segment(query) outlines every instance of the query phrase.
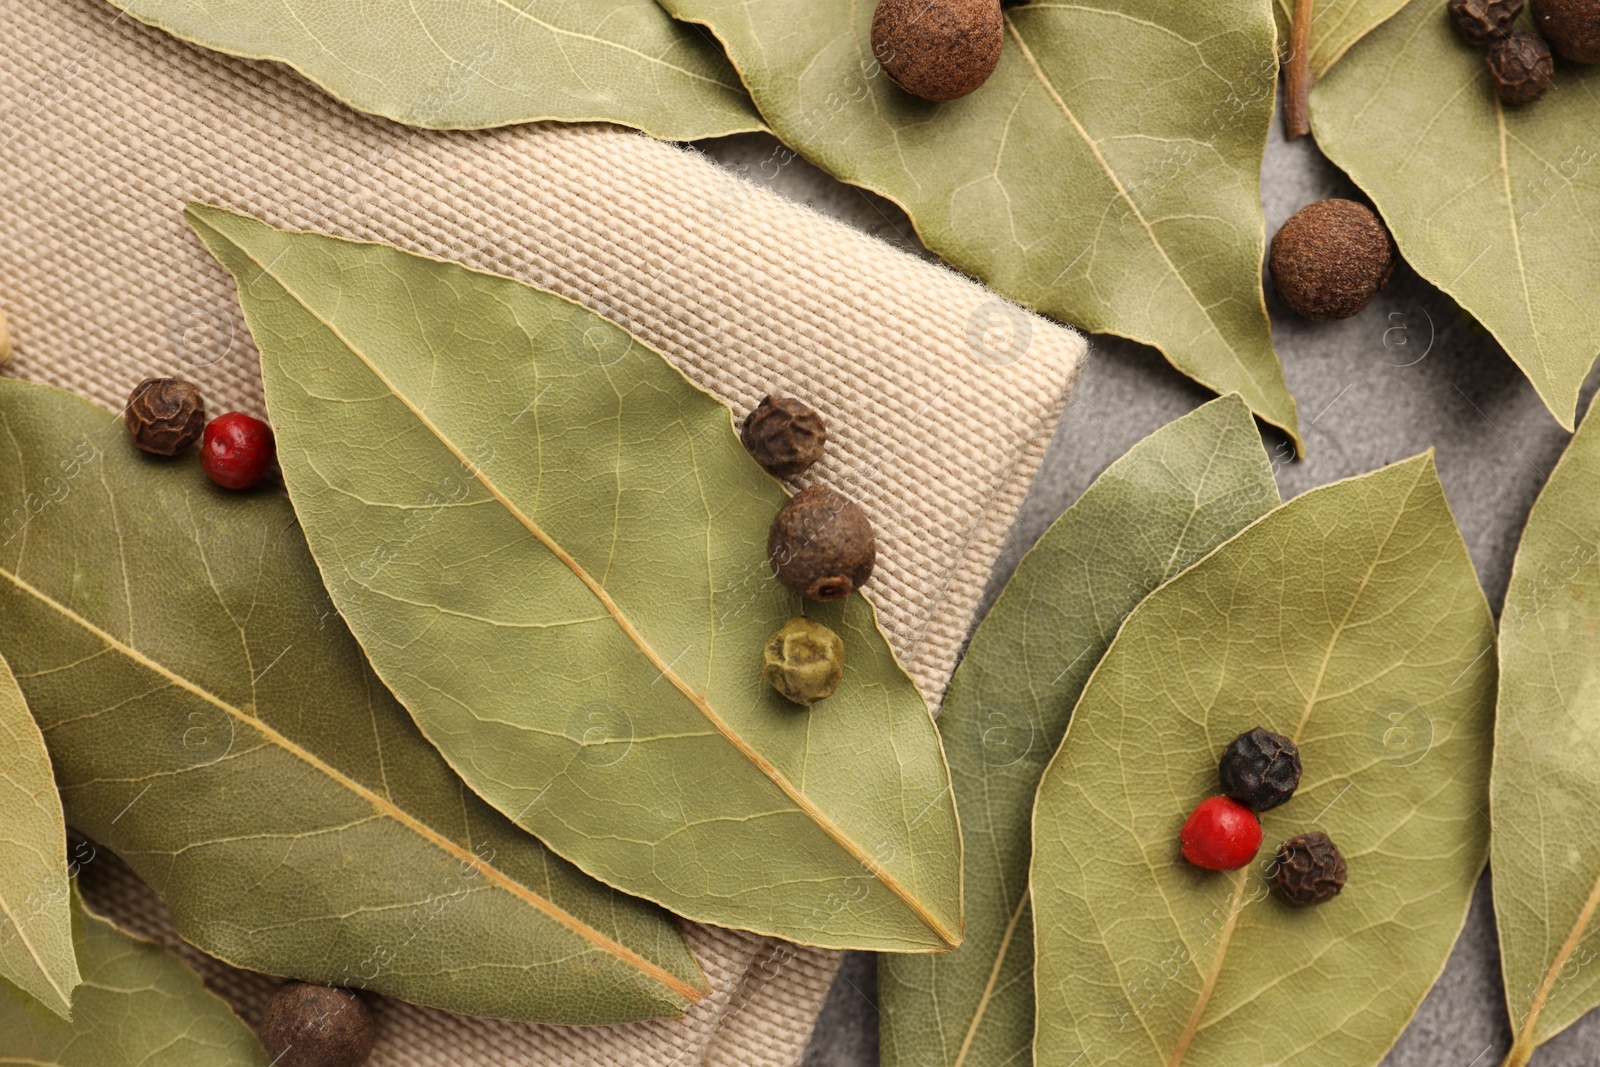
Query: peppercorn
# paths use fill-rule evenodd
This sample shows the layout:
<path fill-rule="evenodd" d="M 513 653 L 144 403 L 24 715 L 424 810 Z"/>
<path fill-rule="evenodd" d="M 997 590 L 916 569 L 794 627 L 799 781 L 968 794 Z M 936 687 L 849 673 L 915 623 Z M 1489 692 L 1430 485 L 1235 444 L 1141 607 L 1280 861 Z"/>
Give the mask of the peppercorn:
<path fill-rule="evenodd" d="M 359 1067 L 370 1057 L 375 1037 L 375 1025 L 371 1010 L 358 994 L 346 989 L 292 982 L 280 988 L 270 1000 L 261 1030 L 261 1040 L 275 1067 Z"/>
<path fill-rule="evenodd" d="M 841 683 L 844 652 L 843 640 L 831 629 L 809 618 L 797 617 L 788 621 L 773 635 L 764 648 L 762 675 L 776 691 L 791 702 L 806 706 L 832 695 Z"/>
<path fill-rule="evenodd" d="M 213 481 L 224 488 L 242 490 L 254 487 L 264 478 L 273 463 L 275 452 L 273 435 L 269 427 L 263 422 L 243 413 L 231 412 L 218 417 L 205 427 L 201 454 L 202 468 Z"/>
<path fill-rule="evenodd" d="M 1271 244 L 1269 263 L 1276 291 L 1293 310 L 1315 321 L 1332 321 L 1356 315 L 1388 282 L 1395 260 L 1388 233 L 1375 214 L 1363 205 L 1346 199 L 1325 199 L 1305 206 L 1290 217 L 1276 233 Z"/>
<path fill-rule="evenodd" d="M 206 424 L 203 397 L 198 387 L 189 382 L 173 378 L 149 378 L 140 383 L 131 394 L 124 413 L 124 420 L 136 446 L 144 451 L 167 457 L 176 456 L 191 447 L 201 436 Z"/>
<path fill-rule="evenodd" d="M 1482 47 L 1509 34 L 1513 23 L 1523 10 L 1523 0 L 1448 0 L 1447 10 L 1458 32 L 1465 41 L 1473 46 Z"/>
<path fill-rule="evenodd" d="M 1340 851 L 1327 835 L 1318 830 L 1285 840 L 1277 851 L 1274 875 L 1276 883 L 1290 902 L 1300 907 L 1324 903 L 1340 893 L 1347 881 L 1347 865 Z"/>
<path fill-rule="evenodd" d="M 1263 835 L 1259 819 L 1250 808 L 1230 797 L 1218 796 L 1205 799 L 1195 808 L 1180 830 L 1182 853 L 1191 864 L 1213 870 L 1235 870 L 1248 864 L 1258 851 Z"/>
<path fill-rule="evenodd" d="M 745 421 L 741 434 L 742 443 L 762 467 L 775 476 L 782 478 L 793 478 L 803 473 L 822 456 L 827 439 L 826 428 L 820 415 L 800 400 L 770 396 L 765 397 Z"/>
<path fill-rule="evenodd" d="M 929 101 L 942 102 L 965 96 L 980 87 L 994 71 L 1001 55 L 1004 32 L 1000 0 L 879 0 L 872 21 L 871 40 L 874 55 L 889 78 L 904 91 Z"/>
<path fill-rule="evenodd" d="M 788 501 L 773 520 L 768 536 L 768 560 L 780 582 L 792 591 L 813 600 L 825 602 L 844 598 L 867 582 L 873 570 L 876 550 L 874 529 L 864 510 L 843 495 L 826 487 L 815 486 L 805 489 Z"/>
<path fill-rule="evenodd" d="M 1260 812 L 1276 807 L 1290 799 L 1299 783 L 1302 771 L 1296 744 L 1288 738 L 1257 727 L 1238 736 L 1227 748 L 1219 764 L 1219 779 L 1224 793 Z"/>
<path fill-rule="evenodd" d="M 1515 105 L 1531 104 L 1541 98 L 1549 88 L 1554 72 L 1554 62 L 1549 45 L 1537 34 L 1524 31 L 1516 31 L 1492 45 L 1486 57 L 1496 94 L 1502 102 Z"/>
<path fill-rule="evenodd" d="M 1600 62 L 1600 0 L 1532 0 L 1531 10 L 1533 27 L 1549 44 L 1556 54 L 1569 61 L 1586 64 Z"/>

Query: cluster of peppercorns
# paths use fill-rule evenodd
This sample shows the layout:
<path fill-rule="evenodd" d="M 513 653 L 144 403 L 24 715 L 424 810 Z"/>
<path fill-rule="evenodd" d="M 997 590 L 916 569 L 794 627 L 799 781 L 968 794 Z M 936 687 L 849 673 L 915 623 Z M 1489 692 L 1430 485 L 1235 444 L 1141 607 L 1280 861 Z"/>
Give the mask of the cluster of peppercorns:
<path fill-rule="evenodd" d="M 1506 104 L 1521 105 L 1539 100 L 1550 88 L 1555 72 L 1555 56 L 1580 64 L 1600 63 L 1600 0 L 1529 0 L 1534 32 L 1511 28 L 1524 9 L 1524 0 L 1448 0 L 1447 13 L 1465 42 L 1476 47 L 1488 46 L 1486 61 L 1497 97 Z"/>
<path fill-rule="evenodd" d="M 1218 767 L 1223 794 L 1201 801 L 1179 831 L 1182 853 L 1189 862 L 1210 870 L 1236 870 L 1252 862 L 1264 837 L 1258 814 L 1288 802 L 1298 786 L 1302 771 L 1297 747 L 1290 739 L 1257 727 L 1237 737 L 1227 748 Z M 1278 847 L 1271 875 L 1287 900 L 1301 906 L 1323 903 L 1337 895 L 1345 885 L 1348 867 L 1335 844 L 1323 833 L 1314 831 L 1287 839 Z"/>
<path fill-rule="evenodd" d="M 830 602 L 849 596 L 870 578 L 876 558 L 875 532 L 864 510 L 844 495 L 826 487 L 812 486 L 795 495 L 780 509 L 768 532 L 768 562 L 779 581 L 793 592 L 813 601 Z M 783 697 L 805 707 L 834 693 L 842 679 L 844 648 L 838 634 L 814 620 L 798 616 L 782 626 L 764 648 L 762 674 Z M 819 413 L 793 398 L 767 396 L 745 420 L 740 436 L 746 448 L 764 469 L 781 478 L 796 478 L 820 459 L 827 441 L 826 427 Z"/>
<path fill-rule="evenodd" d="M 374 1043 L 375 1027 L 371 1009 L 357 993 L 347 989 L 291 982 L 279 989 L 270 1000 L 260 1034 L 274 1067 L 359 1067 L 368 1061 Z"/>
<path fill-rule="evenodd" d="M 904 91 L 928 101 L 941 102 L 963 97 L 980 87 L 994 71 L 1000 58 L 1004 34 L 1001 0 L 879 0 L 872 21 L 871 42 L 874 56 L 886 75 Z"/>
<path fill-rule="evenodd" d="M 1371 209 L 1355 201 L 1334 198 L 1313 202 L 1294 213 L 1273 236 L 1268 261 L 1276 291 L 1293 310 L 1314 321 L 1332 321 L 1350 317 L 1361 311 L 1388 282 L 1394 266 L 1394 248 L 1387 229 Z"/>
<path fill-rule="evenodd" d="M 240 412 L 228 412 L 207 423 L 203 398 L 197 385 L 175 378 L 149 378 L 140 383 L 130 396 L 124 412 L 125 423 L 137 447 L 149 453 L 170 458 L 181 454 L 203 438 L 200 465 L 214 483 L 232 490 L 250 489 L 260 483 L 273 465 L 275 451 L 273 435 L 266 423 Z"/>

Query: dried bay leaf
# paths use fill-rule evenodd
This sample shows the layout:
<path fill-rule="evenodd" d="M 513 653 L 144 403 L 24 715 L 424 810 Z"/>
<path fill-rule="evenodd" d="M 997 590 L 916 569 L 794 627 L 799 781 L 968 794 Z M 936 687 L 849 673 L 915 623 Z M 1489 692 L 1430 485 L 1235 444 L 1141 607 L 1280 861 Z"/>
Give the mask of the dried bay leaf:
<path fill-rule="evenodd" d="M 939 721 L 963 816 L 967 938 L 959 951 L 936 957 L 884 956 L 878 966 L 885 1067 L 959 1067 L 1030 1062 L 1034 1028 L 1032 922 L 1027 891 L 1033 801 L 1040 775 L 1058 745 L 1080 691 L 1125 616 L 1144 596 L 1278 503 L 1277 487 L 1250 410 L 1239 397 L 1218 399 L 1158 430 L 1109 467 L 1038 541 L 978 629 L 947 694 Z"/>
<path fill-rule="evenodd" d="M 723 43 L 768 124 L 784 141 L 839 179 L 872 189 L 905 207 L 927 247 L 1021 304 L 1093 331 L 1121 335 L 1158 347 L 1178 370 L 1220 393 L 1239 391 L 1261 417 L 1295 435 L 1298 417 L 1275 354 L 1260 281 L 1265 239 L 1258 179 L 1278 78 L 1272 0 L 1224 0 L 1196 5 L 1140 0 L 1078 4 L 1039 2 L 1007 7 L 1004 52 L 993 77 L 969 97 L 939 105 L 916 100 L 882 76 L 869 44 L 874 4 L 865 0 L 661 0 L 679 18 L 707 25 Z"/>
<path fill-rule="evenodd" d="M 284 62 L 348 106 L 410 125 L 439 129 L 480 128 L 543 120 L 616 122 L 670 140 L 687 140 L 762 129 L 761 121 L 725 56 L 703 32 L 676 23 L 651 0 L 523 0 L 515 4 L 489 0 L 381 0 L 360 4 L 286 0 L 110 0 L 132 16 L 192 43 L 231 55 Z"/>
<path fill-rule="evenodd" d="M 1129 616 L 1087 685 L 1037 795 L 1031 886 L 1036 919 L 1037 1063 L 1068 1064 L 1076 1057 L 1131 1065 L 1378 1064 L 1441 971 L 1460 928 L 1487 849 L 1486 807 L 1495 678 L 1492 619 L 1428 454 L 1306 493 L 1264 517 L 1145 599 Z M 1257 724 L 1296 739 L 1306 773 L 1293 800 L 1264 814 L 1265 841 L 1256 862 L 1237 872 L 1204 872 L 1180 858 L 1178 829 L 1199 799 L 1218 793 L 1217 758 L 1231 738 Z M 1334 900 L 1309 910 L 1290 906 L 1266 879 L 1275 847 L 1287 837 L 1315 829 L 1329 833 L 1349 862 L 1349 884 Z"/>
<path fill-rule="evenodd" d="M 278 494 L 221 492 L 206 480 L 194 455 L 172 463 L 133 450 L 120 420 L 67 392 L 6 380 L 0 385 L 0 512 L 15 519 L 0 550 L 0 644 L 45 735 L 70 823 L 120 855 L 166 899 L 180 935 L 211 954 L 244 968 L 374 991 L 463 1013 L 556 1022 L 597 1022 L 675 1015 L 707 988 L 671 917 L 592 882 L 474 799 L 371 672 L 323 590 L 288 501 Z"/>
<path fill-rule="evenodd" d="M 946 764 L 924 701 L 897 663 L 862 596 L 827 605 L 804 604 L 772 579 L 764 557 L 767 528 L 786 496 L 738 444 L 728 411 L 654 351 L 581 305 L 508 279 L 374 245 L 287 231 L 205 205 L 190 205 L 190 223 L 234 276 L 262 361 L 267 401 L 290 494 L 332 596 L 383 678 L 469 786 L 595 878 L 692 918 L 830 947 L 934 952 L 960 942 L 960 843 Z M 847 653 L 839 692 L 805 712 L 781 699 L 759 675 L 763 642 L 801 610 L 841 634 Z"/>
<path fill-rule="evenodd" d="M 269 1059 L 252 1033 L 180 960 L 153 944 L 123 931 L 86 909 L 73 890 L 69 906 L 72 938 L 83 965 L 83 981 L 74 998 L 74 1018 L 69 1022 L 49 1015 L 12 995 L 0 991 L 0 1063 L 36 1067 L 114 1067 L 121 1064 L 161 1067 L 265 1067 Z"/>
<path fill-rule="evenodd" d="M 1535 1049 L 1600 1004 L 1596 911 L 1600 896 L 1600 850 L 1595 847 L 1595 813 L 1600 807 L 1600 705 L 1595 700 L 1600 677 L 1595 663 L 1600 610 L 1600 425 L 1593 406 L 1531 510 L 1510 577 L 1500 629 L 1500 686 L 1491 799 L 1493 818 L 1491 866 L 1503 972 L 1515 1042 L 1506 1064 L 1524 1065 Z"/>
<path fill-rule="evenodd" d="M 1561 425 L 1571 429 L 1580 386 L 1600 350 L 1600 143 L 1595 119 L 1600 113 L 1600 67 L 1561 63 L 1547 97 L 1523 108 L 1502 105 L 1493 94 L 1481 51 L 1462 42 L 1439 4 L 1418 1 L 1366 36 L 1313 91 L 1311 118 L 1319 147 L 1373 199 L 1409 264 L 1488 328 L 1524 372 Z"/>
<path fill-rule="evenodd" d="M 72 992 L 81 978 L 73 950 L 68 888 L 65 823 L 45 743 L 7 664 L 0 658 L 0 814 L 0 975 L 62 1017 L 70 1017 Z"/>

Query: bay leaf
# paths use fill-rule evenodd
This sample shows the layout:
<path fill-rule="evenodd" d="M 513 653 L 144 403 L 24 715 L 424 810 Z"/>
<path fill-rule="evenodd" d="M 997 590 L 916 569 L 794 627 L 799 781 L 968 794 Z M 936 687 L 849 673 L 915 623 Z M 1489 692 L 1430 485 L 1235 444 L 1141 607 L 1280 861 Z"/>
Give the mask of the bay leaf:
<path fill-rule="evenodd" d="M 1463 924 L 1487 848 L 1486 808 L 1495 678 L 1492 619 L 1428 453 L 1369 474 L 1310 491 L 1262 518 L 1151 595 L 1131 613 L 1083 691 L 1060 749 L 1043 777 L 1035 811 L 1031 887 L 1036 919 L 1037 1063 L 1066 1064 L 1083 1054 L 1096 1063 L 1206 1067 L 1247 1063 L 1375 1065 L 1384 1057 L 1437 977 Z M 1235 872 L 1201 871 L 1179 855 L 1179 827 L 1201 798 L 1218 793 L 1218 756 L 1235 735 L 1258 725 L 1296 740 L 1305 772 L 1293 800 L 1263 814 L 1264 845 L 1255 862 Z M 1315 908 L 1295 908 L 1270 885 L 1269 873 L 1279 841 L 1314 829 L 1328 833 L 1347 859 L 1350 880 L 1341 895 Z"/>
<path fill-rule="evenodd" d="M 72 944 L 64 818 L 44 741 L 8 665 L 0 658 L 0 753 L 4 753 L 0 775 L 0 975 L 62 1017 L 70 1017 L 72 993 L 80 979 Z"/>
<path fill-rule="evenodd" d="M 1030 816 L 1041 773 L 1060 742 L 1078 694 L 1128 612 L 1147 594 L 1278 503 L 1277 487 L 1248 406 L 1232 394 L 1209 403 L 1148 436 L 1108 468 L 1050 528 L 1030 551 L 977 631 L 946 696 L 939 721 L 963 817 L 967 936 L 961 950 L 941 956 L 893 956 L 880 959 L 878 967 L 884 1067 L 957 1067 L 1030 1062 L 1034 1027 L 1032 924 L 1027 887 L 1031 843 Z"/>
<path fill-rule="evenodd" d="M 120 419 L 58 389 L 0 380 L 0 592 L 0 644 L 43 731 L 70 823 L 124 858 L 166 901 L 183 938 L 235 966 L 317 982 L 356 986 L 463 1013 L 555 1022 L 598 1022 L 675 1015 L 707 989 L 671 917 L 589 880 L 472 797 L 371 672 L 325 593 L 287 499 L 274 493 L 234 494 L 210 485 L 194 456 L 166 463 L 133 449 Z"/>
<path fill-rule="evenodd" d="M 70 1022 L 47 1014 L 13 995 L 0 991 L 0 1063 L 49 1067 L 114 1067 L 123 1063 L 167 1067 L 266 1067 L 269 1058 L 247 1026 L 180 961 L 158 946 L 123 931 L 86 909 L 73 889 L 70 901 L 63 897 L 71 923 L 71 937 L 84 967 L 83 981 L 74 998 L 74 1015 Z"/>
<path fill-rule="evenodd" d="M 1297 414 L 1274 350 L 1259 277 L 1265 240 L 1258 178 L 1278 79 L 1272 0 L 1038 2 L 1005 8 L 1006 38 L 999 66 L 983 88 L 960 100 L 934 105 L 904 94 L 884 77 L 869 44 L 874 4 L 860 0 L 660 0 L 673 15 L 708 26 L 723 43 L 769 126 L 779 137 L 836 178 L 874 190 L 906 209 L 925 245 L 955 266 L 1030 308 L 1096 332 L 1120 335 L 1155 346 L 1182 372 L 1218 392 L 1239 391 L 1261 417 L 1295 435 Z"/>
<path fill-rule="evenodd" d="M 771 578 L 765 536 L 785 493 L 739 445 L 728 410 L 641 342 L 582 306 L 514 281 L 373 244 L 282 231 L 214 207 L 190 205 L 190 224 L 233 275 L 258 349 L 285 481 L 331 595 L 382 677 L 468 785 L 593 877 L 694 919 L 830 947 L 934 952 L 961 940 L 960 845 L 947 767 L 924 701 L 896 661 L 865 599 L 806 605 Z M 779 625 L 802 611 L 842 635 L 847 653 L 839 692 L 805 712 L 781 699 L 759 675 L 762 646 Z"/>
<path fill-rule="evenodd" d="M 762 123 L 725 56 L 703 32 L 676 23 L 651 0 L 528 0 L 514 4 L 490 0 L 381 0 L 360 4 L 288 0 L 110 0 L 133 17 L 194 44 L 231 55 L 284 62 L 348 106 L 410 125 L 438 129 L 474 129 L 545 120 L 616 122 L 668 140 L 687 140 L 762 129 Z"/>
<path fill-rule="evenodd" d="M 1409 0 L 1312 0 L 1311 33 L 1311 69 L 1314 76 L 1319 78 L 1326 74 L 1356 42 L 1396 13 Z M 1296 0 L 1277 0 L 1285 18 L 1281 25 L 1288 26 L 1292 21 Z M 1441 4 L 1437 18 L 1445 18 Z"/>
<path fill-rule="evenodd" d="M 1505 988 L 1515 1042 L 1506 1064 L 1524 1065 L 1534 1050 L 1600 1004 L 1600 950 L 1595 913 L 1600 897 L 1600 848 L 1595 847 L 1595 812 L 1600 801 L 1600 673 L 1595 664 L 1600 613 L 1600 422 L 1592 406 L 1531 510 L 1513 566 L 1500 626 L 1500 684 L 1491 801 L 1493 817 L 1491 868 Z"/>
<path fill-rule="evenodd" d="M 1439 3 L 1413 2 L 1362 40 L 1312 92 L 1312 124 L 1319 146 L 1375 203 L 1409 264 L 1488 328 L 1521 368 L 1559 422 L 1571 430 L 1580 387 L 1600 349 L 1600 149 L 1595 116 L 1600 115 L 1600 67 L 1559 63 L 1554 85 L 1543 100 L 1525 107 L 1504 106 L 1494 97 L 1482 53 L 1461 41 Z"/>

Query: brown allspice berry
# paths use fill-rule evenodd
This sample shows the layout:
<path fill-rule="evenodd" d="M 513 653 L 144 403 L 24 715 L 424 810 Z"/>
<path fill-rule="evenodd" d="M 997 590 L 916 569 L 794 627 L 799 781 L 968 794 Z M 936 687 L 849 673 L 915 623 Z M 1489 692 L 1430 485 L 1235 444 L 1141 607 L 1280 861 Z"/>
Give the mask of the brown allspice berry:
<path fill-rule="evenodd" d="M 817 621 L 804 617 L 794 617 L 787 622 L 769 640 L 763 650 L 762 676 L 787 700 L 805 707 L 831 696 L 841 683 L 844 658 L 844 642 L 834 631 Z"/>
<path fill-rule="evenodd" d="M 768 395 L 747 417 L 741 430 L 741 441 L 761 466 L 776 477 L 793 478 L 803 473 L 822 457 L 827 439 L 825 422 L 817 412 L 799 400 Z"/>
<path fill-rule="evenodd" d="M 375 1037 L 375 1022 L 370 1008 L 359 994 L 347 989 L 294 982 L 290 982 L 279 989 L 270 1000 L 260 1032 L 261 1039 L 275 1067 L 360 1067 L 370 1057 Z"/>
<path fill-rule="evenodd" d="M 1451 19 L 1461 37 L 1468 43 L 1477 47 L 1483 47 L 1509 34 L 1513 23 L 1523 10 L 1523 0 L 1448 0 L 1447 9 Z"/>
<path fill-rule="evenodd" d="M 840 600 L 862 586 L 870 578 L 875 561 L 876 548 L 874 528 L 863 509 L 842 494 L 830 488 L 814 486 L 801 491 L 782 507 L 771 524 L 768 540 L 768 559 L 779 581 L 796 594 L 821 602 Z"/>
<path fill-rule="evenodd" d="M 940 102 L 956 99 L 977 90 L 990 76 L 1000 60 L 1004 34 L 1000 0 L 878 0 L 871 29 L 872 52 L 886 74 L 900 89 L 926 100 Z"/>
<path fill-rule="evenodd" d="M 140 383 L 131 394 L 124 413 L 125 423 L 137 447 L 147 452 L 166 457 L 176 456 L 190 447 L 199 439 L 206 425 L 205 409 L 202 394 L 195 384 L 175 378 L 149 378 Z"/>
<path fill-rule="evenodd" d="M 1346 884 L 1348 871 L 1345 860 L 1337 847 L 1325 833 L 1314 831 L 1290 838 L 1280 845 L 1276 856 L 1274 879 L 1286 898 L 1298 907 L 1324 903 L 1338 895 Z"/>
<path fill-rule="evenodd" d="M 1530 104 L 1543 97 L 1550 86 L 1554 73 L 1554 62 L 1549 45 L 1537 34 L 1524 31 L 1516 31 L 1491 46 L 1486 59 L 1497 97 L 1504 103 L 1516 105 Z"/>
<path fill-rule="evenodd" d="M 1371 210 L 1358 202 L 1342 199 L 1324 199 L 1305 206 L 1291 216 L 1272 238 L 1269 261 L 1274 287 L 1285 302 L 1298 313 L 1316 321 L 1332 321 L 1356 315 L 1387 284 L 1394 265 L 1394 251 L 1386 228 Z"/>
<path fill-rule="evenodd" d="M 1531 0 L 1532 26 L 1549 44 L 1555 53 L 1568 61 L 1585 64 L 1600 63 L 1600 0 Z"/>

